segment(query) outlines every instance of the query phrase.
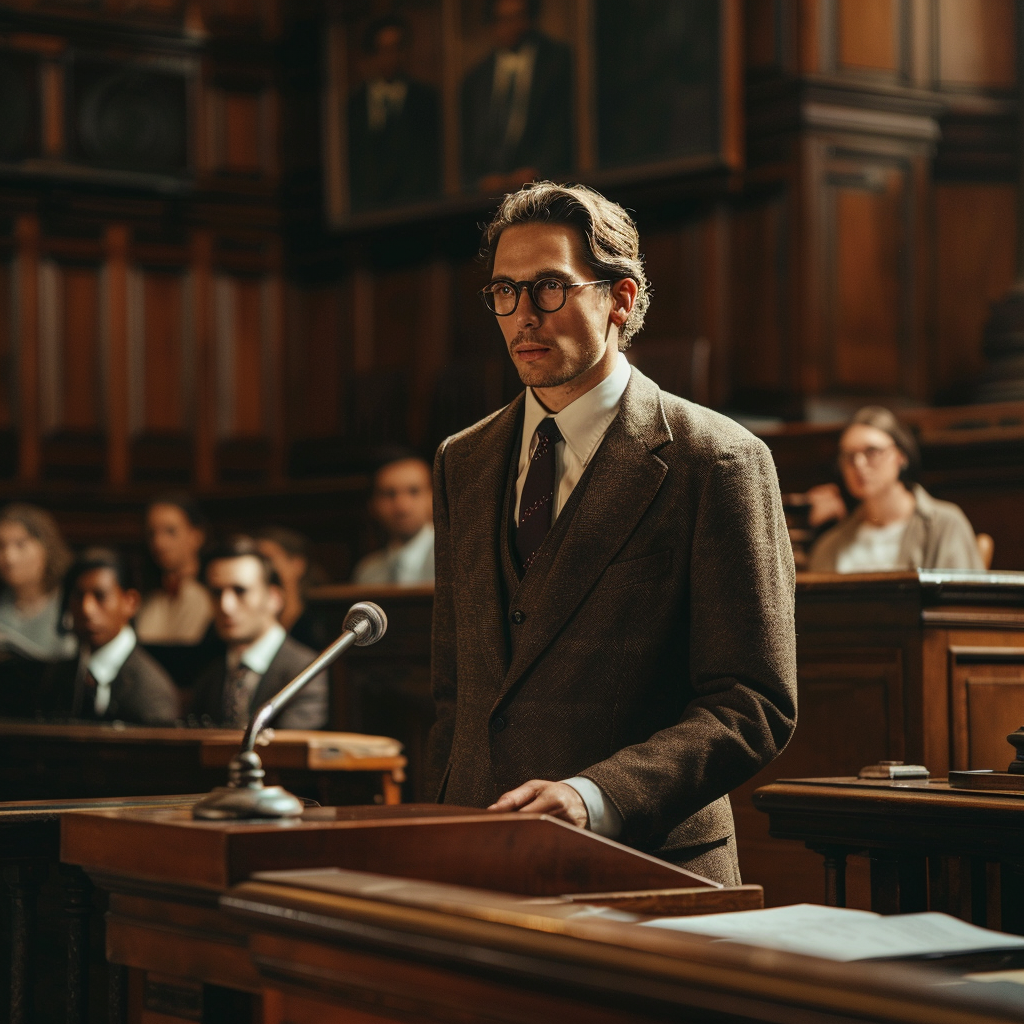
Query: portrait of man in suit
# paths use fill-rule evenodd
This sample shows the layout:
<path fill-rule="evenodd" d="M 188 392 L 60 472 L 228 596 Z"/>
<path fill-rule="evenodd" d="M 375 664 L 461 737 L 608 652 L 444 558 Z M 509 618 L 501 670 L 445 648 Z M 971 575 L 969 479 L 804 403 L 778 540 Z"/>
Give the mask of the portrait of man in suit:
<path fill-rule="evenodd" d="M 368 70 L 368 77 L 350 96 L 347 107 L 351 206 L 354 212 L 382 208 L 428 198 L 438 193 L 440 186 L 440 148 L 441 136 L 438 93 L 433 87 L 410 77 L 407 70 L 410 30 L 405 20 L 395 14 L 372 20 L 363 34 L 363 48 Z"/>
<path fill-rule="evenodd" d="M 205 575 L 215 606 L 214 626 L 227 652 L 213 661 L 197 680 L 191 714 L 224 727 L 245 728 L 255 710 L 279 691 L 314 660 L 317 653 L 288 636 L 279 619 L 285 602 L 282 584 L 270 560 L 250 537 L 234 537 L 210 553 Z M 323 672 L 310 681 L 270 724 L 281 729 L 320 729 L 326 727 L 328 715 L 328 681 Z"/>
<path fill-rule="evenodd" d="M 436 578 L 432 668 L 437 720 L 430 738 L 429 767 L 437 800 L 453 804 L 551 814 L 728 884 L 740 881 L 728 794 L 783 750 L 796 724 L 794 565 L 774 466 L 767 446 L 731 419 L 662 391 L 627 362 L 624 350 L 643 322 L 650 296 L 635 226 L 625 210 L 586 187 L 540 182 L 505 197 L 483 238 L 491 276 L 480 297 L 494 315 L 525 389 L 511 404 L 442 443 L 435 459 L 434 489 Z"/>
<path fill-rule="evenodd" d="M 573 115 L 572 60 L 570 48 L 539 31 L 540 0 L 489 0 L 485 8 L 493 47 L 492 52 L 466 74 L 462 88 L 462 149 L 464 184 L 468 190 L 494 192 L 516 187 L 541 175 L 554 176 L 568 172 L 572 165 Z"/>

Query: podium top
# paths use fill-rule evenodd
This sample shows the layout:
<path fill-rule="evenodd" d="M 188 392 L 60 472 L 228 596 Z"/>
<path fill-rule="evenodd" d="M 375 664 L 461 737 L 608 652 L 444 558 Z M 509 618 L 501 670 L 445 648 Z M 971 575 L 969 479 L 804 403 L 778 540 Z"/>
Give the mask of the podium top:
<path fill-rule="evenodd" d="M 122 876 L 223 891 L 260 871 L 329 867 L 452 884 L 535 897 L 585 893 L 694 887 L 721 888 L 718 883 L 545 815 L 495 814 L 468 808 L 407 805 L 383 808 L 315 808 L 290 821 L 209 822 L 193 820 L 189 808 L 122 810 L 76 815 L 62 821 L 61 859 L 97 874 Z"/>

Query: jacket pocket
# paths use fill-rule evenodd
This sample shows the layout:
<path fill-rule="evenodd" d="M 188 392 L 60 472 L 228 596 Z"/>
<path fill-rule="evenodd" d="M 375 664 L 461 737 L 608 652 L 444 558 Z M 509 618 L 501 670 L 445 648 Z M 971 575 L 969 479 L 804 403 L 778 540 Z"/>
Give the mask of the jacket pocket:
<path fill-rule="evenodd" d="M 671 572 L 673 561 L 673 549 L 665 549 L 641 557 L 610 563 L 600 578 L 597 585 L 601 589 L 618 589 L 641 583 L 648 583 L 665 577 Z"/>

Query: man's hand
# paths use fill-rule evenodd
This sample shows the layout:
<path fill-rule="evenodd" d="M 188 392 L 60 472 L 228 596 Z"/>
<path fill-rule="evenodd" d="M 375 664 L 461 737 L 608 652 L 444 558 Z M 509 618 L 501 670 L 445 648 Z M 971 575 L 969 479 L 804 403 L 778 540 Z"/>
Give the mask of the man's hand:
<path fill-rule="evenodd" d="M 505 793 L 486 810 L 497 812 L 524 811 L 530 813 L 544 813 L 563 820 L 580 827 L 586 827 L 589 818 L 585 803 L 577 791 L 566 783 L 541 780 L 531 780 Z"/>

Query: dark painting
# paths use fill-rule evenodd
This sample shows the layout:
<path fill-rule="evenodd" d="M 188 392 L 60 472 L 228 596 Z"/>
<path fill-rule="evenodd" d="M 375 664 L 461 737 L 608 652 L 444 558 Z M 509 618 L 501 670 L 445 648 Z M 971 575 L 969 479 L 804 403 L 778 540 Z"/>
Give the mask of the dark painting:
<path fill-rule="evenodd" d="M 350 38 L 360 44 L 352 64 L 361 71 L 361 80 L 348 97 L 346 113 L 348 141 L 350 208 L 355 212 L 391 207 L 432 198 L 441 192 L 441 106 L 439 89 L 417 76 L 412 65 L 415 50 L 423 51 L 430 41 L 414 22 L 401 14 L 393 13 L 350 26 Z"/>
<path fill-rule="evenodd" d="M 595 17 L 597 85 L 597 137 L 599 166 L 607 168 L 647 164 L 717 153 L 720 147 L 721 98 L 720 79 L 720 13 L 718 0 L 630 0 L 626 18 L 620 0 L 595 0 Z"/>
<path fill-rule="evenodd" d="M 467 5 L 467 34 L 486 37 L 486 53 L 468 68 L 461 86 L 461 141 L 463 185 L 467 190 L 491 192 L 513 187 L 537 177 L 562 177 L 570 172 L 573 165 L 573 112 L 574 92 L 572 48 L 544 26 L 544 15 L 554 20 L 566 5 L 550 1 L 545 5 L 536 0 L 492 0 L 475 12 L 476 5 Z"/>
<path fill-rule="evenodd" d="M 24 159 L 39 155 L 40 102 L 39 98 L 40 62 L 38 56 L 7 50 L 0 50 L 0 160 L 8 161 Z"/>

